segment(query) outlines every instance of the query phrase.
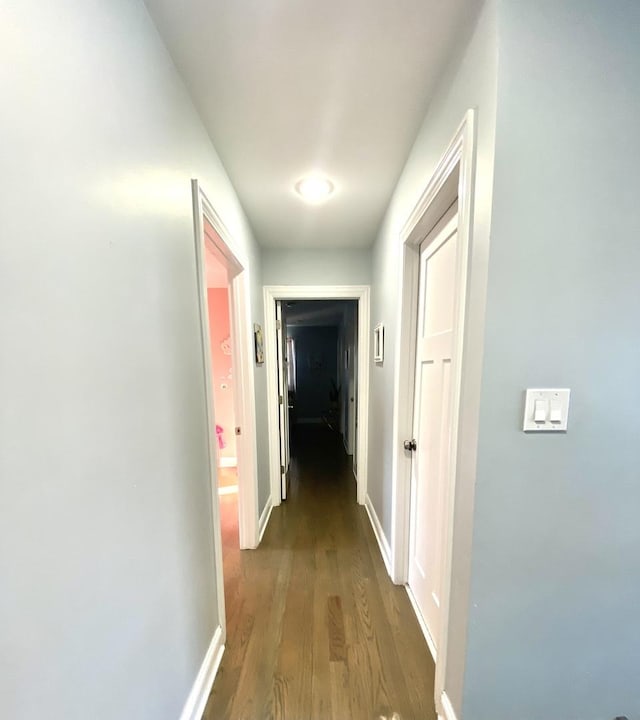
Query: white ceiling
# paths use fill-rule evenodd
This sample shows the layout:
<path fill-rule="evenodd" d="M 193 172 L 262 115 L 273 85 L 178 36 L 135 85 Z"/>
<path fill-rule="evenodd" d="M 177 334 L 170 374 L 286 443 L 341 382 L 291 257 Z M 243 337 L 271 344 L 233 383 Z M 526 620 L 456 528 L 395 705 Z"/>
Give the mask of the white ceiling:
<path fill-rule="evenodd" d="M 149 10 L 182 75 L 237 192 L 259 242 L 266 246 L 295 247 L 370 246 L 426 111 L 436 80 L 474 15 L 480 0 L 145 0 Z M 337 192 L 321 206 L 306 206 L 293 192 L 293 183 L 312 169 L 320 170 L 334 181 Z"/>

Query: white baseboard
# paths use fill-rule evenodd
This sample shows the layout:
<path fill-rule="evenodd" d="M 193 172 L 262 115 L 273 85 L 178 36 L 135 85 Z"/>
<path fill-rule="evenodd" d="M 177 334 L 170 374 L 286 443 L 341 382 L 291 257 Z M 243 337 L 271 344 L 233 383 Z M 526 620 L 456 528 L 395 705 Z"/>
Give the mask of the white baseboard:
<path fill-rule="evenodd" d="M 428 646 L 434 662 L 434 665 L 437 661 L 437 652 L 436 645 L 426 624 L 409 585 L 407 584 L 405 588 L 409 598 L 415 614 Z"/>
<path fill-rule="evenodd" d="M 442 706 L 443 714 L 438 716 L 441 720 L 457 720 L 453 707 L 450 700 L 444 690 L 441 696 L 441 702 Z"/>
<path fill-rule="evenodd" d="M 271 513 L 273 509 L 273 505 L 271 497 L 269 497 L 265 506 L 260 516 L 259 521 L 259 536 L 258 545 L 262 540 L 263 536 L 269 521 Z"/>
<path fill-rule="evenodd" d="M 224 652 L 223 635 L 222 627 L 218 625 L 199 671 L 180 716 L 180 720 L 201 720 L 208 699 Z"/>
<path fill-rule="evenodd" d="M 367 493 L 365 500 L 365 507 L 375 534 L 383 560 L 389 576 L 391 576 L 390 553 L 390 549 L 389 545 L 374 507 L 368 494 Z"/>
<path fill-rule="evenodd" d="M 219 467 L 224 468 L 228 468 L 237 467 L 237 457 L 219 457 Z"/>

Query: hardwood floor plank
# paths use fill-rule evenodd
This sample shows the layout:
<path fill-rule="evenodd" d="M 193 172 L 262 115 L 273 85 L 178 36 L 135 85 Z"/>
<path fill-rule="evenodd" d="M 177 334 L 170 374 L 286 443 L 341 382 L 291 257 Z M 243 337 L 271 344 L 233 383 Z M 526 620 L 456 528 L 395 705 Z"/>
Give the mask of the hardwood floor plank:
<path fill-rule="evenodd" d="M 329 655 L 330 661 L 346 661 L 345 631 L 341 600 L 339 596 L 329 596 L 327 603 L 328 629 Z"/>
<path fill-rule="evenodd" d="M 313 581 L 315 574 L 315 561 L 313 555 L 311 539 L 312 534 L 308 522 L 301 521 L 298 526 L 296 535 L 293 545 L 294 549 L 291 576 L 287 592 L 276 671 L 277 689 L 274 685 L 273 706 L 273 718 L 309 718 L 308 698 L 311 694 L 313 664 L 312 660 L 313 628 L 308 621 L 313 612 Z"/>
<path fill-rule="evenodd" d="M 415 661 L 403 667 L 403 679 L 414 707 L 419 712 L 418 716 L 427 720 L 436 720 L 436 714 L 433 700 L 435 693 L 434 687 L 435 669 L 434 663 L 421 631 L 411 631 L 411 625 L 403 620 L 414 612 L 404 587 L 393 587 L 389 593 L 380 594 L 391 602 L 386 603 L 386 618 L 390 636 L 390 641 L 394 644 L 397 658 L 412 657 Z M 381 570 L 386 574 L 386 568 Z"/>
<path fill-rule="evenodd" d="M 314 579 L 314 590 L 313 613 L 311 620 L 313 628 L 311 716 L 313 720 L 322 720 L 333 717 L 332 707 L 330 666 L 329 655 L 329 645 L 326 641 L 328 633 L 328 619 L 326 609 L 327 598 L 330 594 L 329 583 L 329 562 L 326 550 L 322 547 L 318 546 L 315 553 L 316 563 L 316 575 Z"/>
<path fill-rule="evenodd" d="M 350 692 L 350 678 L 348 668 L 346 662 L 342 661 L 330 663 L 330 672 L 331 684 L 330 688 L 331 698 L 332 720 L 343 720 L 347 718 L 354 717 L 351 713 Z"/>
<path fill-rule="evenodd" d="M 265 716 L 271 705 L 272 690 L 277 656 L 279 651 L 287 591 L 291 577 L 292 555 L 286 555 L 280 565 L 273 593 L 262 595 L 262 604 L 257 608 L 254 624 L 255 631 L 251 635 L 232 705 L 229 717 L 241 720 L 256 720 Z"/>
<path fill-rule="evenodd" d="M 393 586 L 387 574 L 365 510 L 356 504 L 355 485 L 349 462 L 336 435 L 321 427 L 297 432 L 300 442 L 292 459 L 290 499 L 275 509 L 261 545 L 257 550 L 240 552 L 237 546 L 237 510 L 233 506 L 233 496 L 225 496 L 223 521 L 225 592 L 227 607 L 227 643 L 221 666 L 205 710 L 204 720 L 377 720 L 396 716 L 397 720 L 436 720 L 433 705 L 433 664 L 404 588 Z"/>

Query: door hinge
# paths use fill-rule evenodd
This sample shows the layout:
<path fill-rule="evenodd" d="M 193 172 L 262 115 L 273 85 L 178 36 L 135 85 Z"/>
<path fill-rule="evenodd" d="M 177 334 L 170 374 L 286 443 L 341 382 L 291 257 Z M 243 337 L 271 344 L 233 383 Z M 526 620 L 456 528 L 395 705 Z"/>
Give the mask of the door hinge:
<path fill-rule="evenodd" d="M 280 466 L 281 472 L 281 474 L 284 474 L 285 472 L 284 466 L 282 465 Z"/>
<path fill-rule="evenodd" d="M 283 396 L 281 395 L 279 395 L 279 404 L 282 405 L 283 403 Z"/>
<path fill-rule="evenodd" d="M 412 440 L 405 440 L 403 444 L 404 445 L 404 449 L 408 451 L 416 451 L 417 449 L 417 444 L 415 439 L 410 439 Z"/>
<path fill-rule="evenodd" d="M 282 325 L 280 320 L 277 320 L 276 323 L 276 328 L 278 331 L 282 329 Z"/>

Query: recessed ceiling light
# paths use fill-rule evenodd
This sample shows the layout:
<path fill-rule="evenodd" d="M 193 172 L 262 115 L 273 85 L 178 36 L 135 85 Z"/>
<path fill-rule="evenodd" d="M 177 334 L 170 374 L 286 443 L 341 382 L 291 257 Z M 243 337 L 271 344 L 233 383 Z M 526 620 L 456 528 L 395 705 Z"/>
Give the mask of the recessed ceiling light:
<path fill-rule="evenodd" d="M 334 184 L 327 178 L 317 175 L 310 175 L 299 180 L 295 185 L 296 192 L 308 203 L 316 204 L 325 200 L 331 195 L 334 190 Z"/>

